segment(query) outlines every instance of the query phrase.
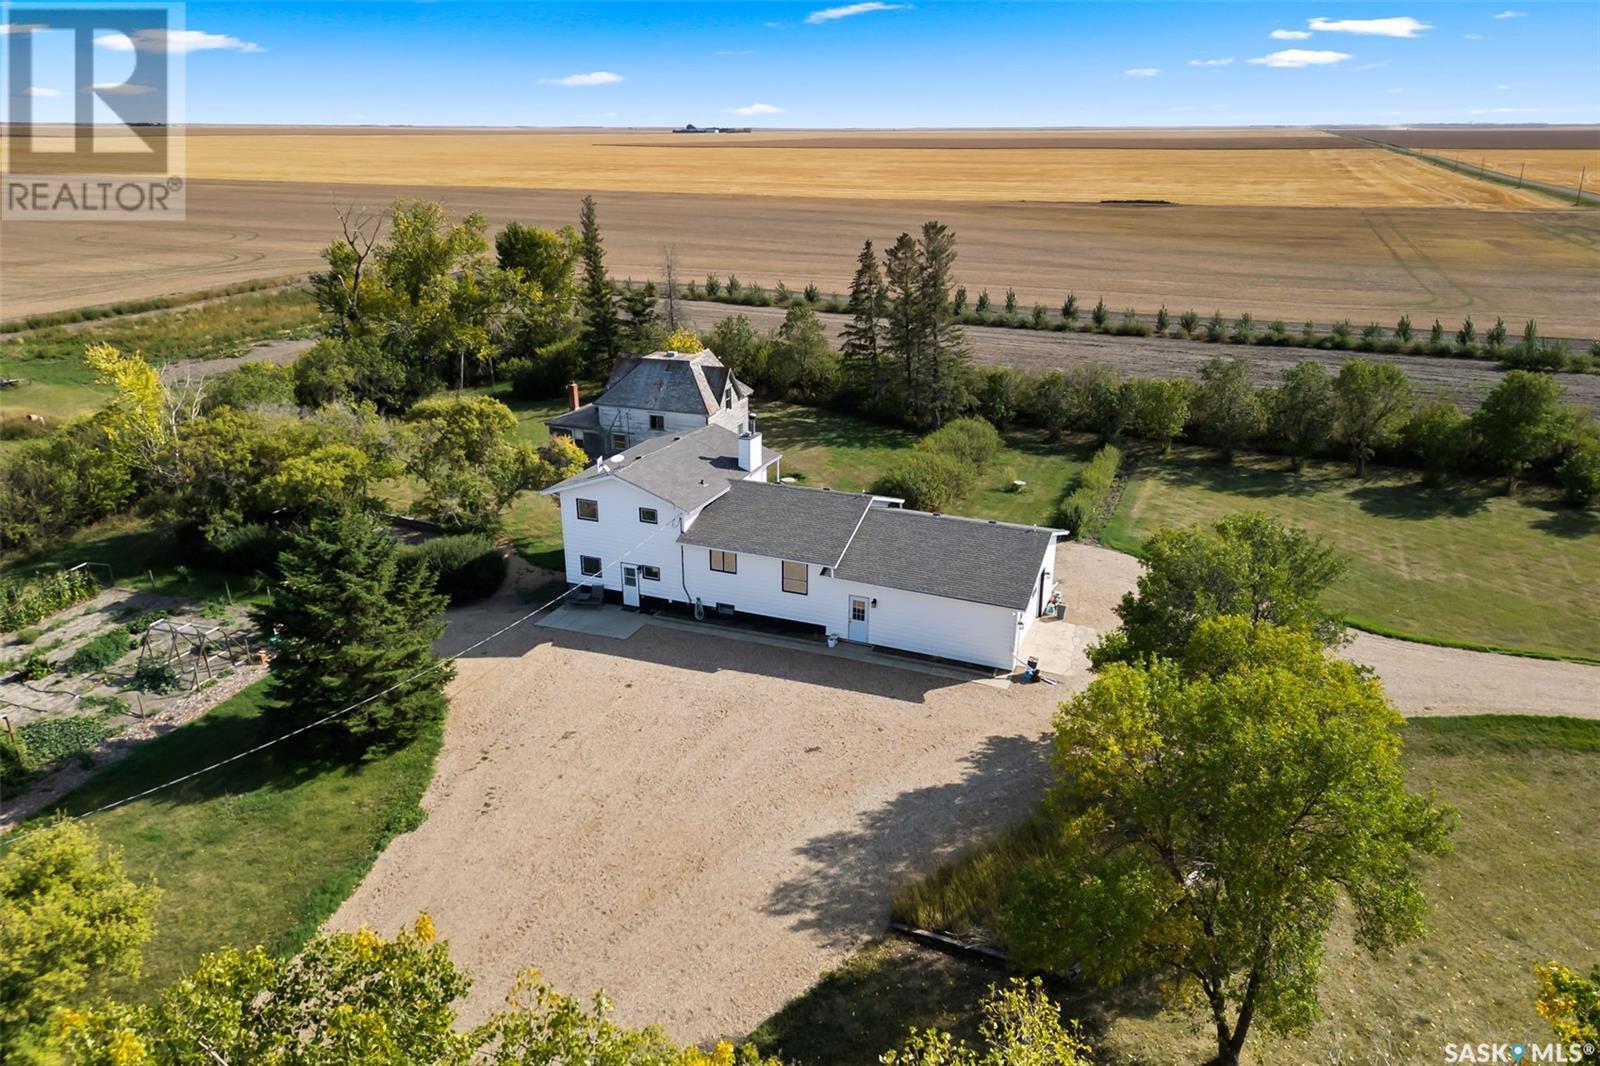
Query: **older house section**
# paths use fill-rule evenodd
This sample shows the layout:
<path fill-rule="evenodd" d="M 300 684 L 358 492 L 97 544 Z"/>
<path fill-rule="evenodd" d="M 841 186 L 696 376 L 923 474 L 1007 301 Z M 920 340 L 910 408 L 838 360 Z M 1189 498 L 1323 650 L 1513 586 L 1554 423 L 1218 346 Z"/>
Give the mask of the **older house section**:
<path fill-rule="evenodd" d="M 779 456 L 763 452 L 760 434 L 710 427 L 680 436 L 654 438 L 545 491 L 560 500 L 568 582 L 602 586 L 630 607 L 651 599 L 690 606 L 698 613 L 757 615 L 809 626 L 840 639 L 1003 669 L 1016 665 L 1023 640 L 1048 603 L 1053 586 L 1054 546 L 1062 531 L 909 511 L 894 498 L 781 485 L 766 480 Z"/>
<path fill-rule="evenodd" d="M 667 351 L 619 357 L 608 379 L 605 392 L 594 402 L 580 405 L 576 383 L 569 386 L 570 410 L 546 422 L 551 433 L 570 435 L 592 459 L 624 451 L 652 437 L 680 434 L 714 424 L 739 433 L 747 428 L 750 388 L 740 381 L 707 349 L 690 355 Z"/>

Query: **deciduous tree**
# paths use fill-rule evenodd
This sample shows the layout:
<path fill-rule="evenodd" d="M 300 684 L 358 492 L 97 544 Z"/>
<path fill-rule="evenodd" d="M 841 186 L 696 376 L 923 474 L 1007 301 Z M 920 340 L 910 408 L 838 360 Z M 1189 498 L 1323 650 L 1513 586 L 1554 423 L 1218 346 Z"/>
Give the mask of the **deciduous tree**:
<path fill-rule="evenodd" d="M 1214 1034 L 1219 1064 L 1236 1064 L 1256 1025 L 1273 1032 L 1303 1031 L 1318 1014 L 1317 988 L 1327 934 L 1341 896 L 1353 914 L 1357 943 L 1375 954 L 1422 935 L 1425 904 L 1415 867 L 1417 857 L 1447 850 L 1454 813 L 1406 790 L 1399 731 L 1403 721 L 1369 672 L 1329 655 L 1310 634 L 1240 617 L 1202 621 L 1180 663 L 1170 659 L 1109 666 L 1056 716 L 1051 804 L 1061 817 L 1059 858 L 1041 862 L 1023 876 L 1002 924 L 1018 965 L 1059 970 L 1079 964 L 1088 979 L 1110 985 L 1144 973 L 1159 976 L 1171 1005 L 1201 1010 Z"/>
<path fill-rule="evenodd" d="M 1217 357 L 1207 361 L 1200 370 L 1200 381 L 1193 400 L 1195 419 L 1202 437 L 1217 448 L 1223 461 L 1231 461 L 1235 451 L 1258 433 L 1262 422 L 1260 401 L 1249 381 L 1243 360 Z"/>
<path fill-rule="evenodd" d="M 1552 452 L 1567 428 L 1559 406 L 1562 388 L 1550 375 L 1514 369 L 1507 373 L 1485 399 L 1473 417 L 1473 425 L 1479 436 L 1481 449 L 1486 457 L 1507 475 L 1507 493 L 1514 493 L 1519 477 L 1532 463 L 1546 457 Z"/>
<path fill-rule="evenodd" d="M 1316 454 L 1325 447 L 1332 433 L 1335 416 L 1333 386 L 1325 367 L 1313 360 L 1304 360 L 1281 372 L 1279 386 L 1265 394 L 1265 406 L 1269 431 L 1289 454 L 1295 471 L 1301 471 L 1306 458 Z"/>
<path fill-rule="evenodd" d="M 1358 476 L 1364 476 L 1367 463 L 1377 449 L 1391 442 L 1408 422 L 1413 406 L 1413 389 L 1409 379 L 1399 367 L 1391 363 L 1352 359 L 1342 365 L 1334 386 L 1337 431 L 1342 441 L 1352 450 Z"/>
<path fill-rule="evenodd" d="M 1042 982 L 1037 977 L 1028 982 L 1014 977 L 1003 987 L 992 986 L 980 1005 L 982 1017 L 979 1028 L 984 1043 L 980 1050 L 954 1038 L 950 1033 L 930 1028 L 922 1031 L 913 1030 L 898 1049 L 885 1053 L 879 1060 L 888 1066 L 1086 1066 L 1093 1061 L 1090 1048 L 1081 1038 L 1076 1024 L 1062 1025 L 1060 1008 L 1044 992 Z"/>

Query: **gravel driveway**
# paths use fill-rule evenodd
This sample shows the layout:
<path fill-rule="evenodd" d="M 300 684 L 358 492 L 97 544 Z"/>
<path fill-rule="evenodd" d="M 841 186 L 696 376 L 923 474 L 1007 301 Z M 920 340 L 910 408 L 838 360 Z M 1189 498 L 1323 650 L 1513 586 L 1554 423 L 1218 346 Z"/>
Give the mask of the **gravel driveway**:
<path fill-rule="evenodd" d="M 390 933 L 426 909 L 476 982 L 464 1011 L 470 1022 L 497 1006 L 520 968 L 536 964 L 559 988 L 581 994 L 603 986 L 626 1023 L 662 1022 L 676 1038 L 697 1041 L 747 1032 L 885 927 L 890 888 L 1028 811 L 1047 779 L 1044 736 L 1061 689 L 1043 685 L 1000 688 L 649 624 L 625 641 L 524 625 L 459 663 L 445 741 L 420 828 L 393 841 L 330 924 L 346 929 L 365 924 Z M 503 597 L 488 609 L 463 611 L 447 640 L 458 646 L 512 619 L 526 606 Z"/>

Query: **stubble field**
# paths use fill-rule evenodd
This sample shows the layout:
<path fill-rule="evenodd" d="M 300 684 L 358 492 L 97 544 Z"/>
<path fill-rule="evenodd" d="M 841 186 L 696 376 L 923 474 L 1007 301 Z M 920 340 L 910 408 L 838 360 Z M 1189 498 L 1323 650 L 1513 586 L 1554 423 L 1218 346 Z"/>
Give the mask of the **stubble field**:
<path fill-rule="evenodd" d="M 735 273 L 748 281 L 844 289 L 862 239 L 884 242 L 932 217 L 949 223 L 960 237 L 959 281 L 974 291 L 1015 289 L 1022 303 L 1058 306 L 1068 290 L 1117 308 L 1196 307 L 1295 321 L 1427 319 L 1537 318 L 1545 335 L 1600 336 L 1600 216 L 1317 131 L 829 131 L 690 136 L 647 131 L 318 130 L 217 128 L 190 132 L 188 220 L 174 224 L 43 223 L 9 226 L 0 250 L 0 318 L 181 291 L 310 269 L 335 230 L 334 205 L 384 206 L 398 195 L 438 198 L 455 214 L 481 210 L 495 226 L 514 218 L 539 225 L 570 224 L 585 191 L 599 200 L 610 266 L 619 277 L 654 277 L 669 245 L 686 276 Z M 1175 206 L 1144 206 L 1106 201 L 1168 200 Z"/>

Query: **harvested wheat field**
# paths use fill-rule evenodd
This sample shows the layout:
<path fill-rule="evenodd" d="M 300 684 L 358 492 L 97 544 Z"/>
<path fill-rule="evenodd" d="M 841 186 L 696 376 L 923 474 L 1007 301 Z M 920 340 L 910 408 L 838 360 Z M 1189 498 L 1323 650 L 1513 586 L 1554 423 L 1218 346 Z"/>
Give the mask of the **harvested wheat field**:
<path fill-rule="evenodd" d="M 1310 130 L 804 132 L 688 136 L 627 130 L 574 132 L 272 128 L 242 132 L 236 127 L 192 131 L 188 221 L 135 226 L 60 222 L 8 226 L 0 251 L 0 318 L 166 294 L 313 269 L 335 230 L 334 205 L 384 206 L 399 196 L 440 199 L 455 215 L 480 210 L 494 227 L 513 219 L 544 226 L 571 224 L 584 191 L 598 195 L 610 270 L 619 277 L 655 278 L 669 244 L 685 276 L 735 273 L 747 281 L 844 291 L 862 239 L 884 242 L 932 217 L 948 222 L 961 241 L 957 280 L 973 291 L 1015 289 L 1022 303 L 1058 307 L 1069 290 L 1118 310 L 1195 307 L 1292 321 L 1442 319 L 1537 319 L 1547 336 L 1600 337 L 1600 216 L 1341 138 Z M 1179 206 L 1096 203 L 1097 199 L 1178 199 Z M 1248 195 L 1278 201 L 1256 206 L 1198 202 Z M 1412 206 L 1330 206 L 1336 192 L 1357 204 L 1375 200 Z M 247 174 L 252 180 L 208 180 L 205 173 Z M 1086 182 L 1055 180 L 1071 171 Z M 1276 187 L 1262 176 L 1286 174 Z M 898 190 L 892 174 L 910 175 Z"/>
<path fill-rule="evenodd" d="M 1592 188 L 1600 178 L 1600 149 L 1549 149 L 1483 148 L 1469 147 L 1438 148 L 1434 153 L 1442 157 L 1456 160 L 1463 168 L 1484 168 L 1514 177 L 1524 174 L 1527 179 L 1574 189 L 1586 171 L 1585 189 Z"/>
<path fill-rule="evenodd" d="M 1210 205 L 1395 207 L 1402 206 L 1540 207 L 1549 203 L 1544 197 L 1437 171 L 1405 156 L 1330 138 L 1328 148 L 1255 148 L 1245 157 L 1226 139 L 1221 147 L 1166 148 L 1161 140 L 1130 140 L 1127 147 L 1011 147 L 1003 140 L 970 151 L 940 150 L 922 142 L 903 148 L 877 134 L 831 136 L 825 146 L 786 145 L 782 139 L 744 140 L 745 135 L 676 135 L 668 133 L 449 133 L 421 136 L 397 132 L 349 138 L 316 134 L 219 134 L 191 138 L 188 147 L 190 177 L 198 179 L 363 182 L 380 173 L 385 181 L 404 184 L 731 194 L 742 196 L 813 196 L 833 199 L 904 198 L 969 202 L 1151 200 Z"/>

